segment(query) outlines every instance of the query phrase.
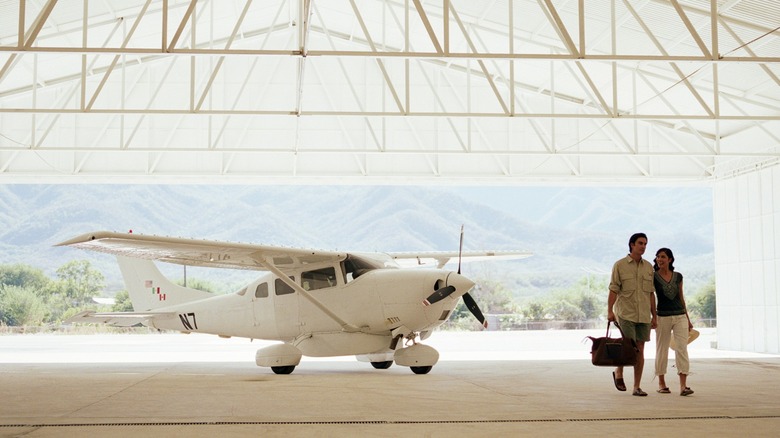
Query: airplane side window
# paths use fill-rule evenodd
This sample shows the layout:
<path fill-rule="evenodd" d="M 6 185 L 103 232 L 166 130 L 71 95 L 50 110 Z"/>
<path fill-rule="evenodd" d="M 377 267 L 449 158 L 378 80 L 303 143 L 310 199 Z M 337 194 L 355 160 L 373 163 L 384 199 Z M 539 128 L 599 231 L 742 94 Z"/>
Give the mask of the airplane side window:
<path fill-rule="evenodd" d="M 264 282 L 258 285 L 255 291 L 255 297 L 258 298 L 264 298 L 268 297 L 269 294 L 268 289 L 268 283 Z"/>
<path fill-rule="evenodd" d="M 277 278 L 274 283 L 275 287 L 275 294 L 278 295 L 283 295 L 290 294 L 294 293 L 294 289 L 282 281 L 281 279 Z"/>
<path fill-rule="evenodd" d="M 336 286 L 336 272 L 334 267 L 329 267 L 325 268 L 303 272 L 301 276 L 303 287 L 307 290 L 314 290 L 327 288 Z"/>

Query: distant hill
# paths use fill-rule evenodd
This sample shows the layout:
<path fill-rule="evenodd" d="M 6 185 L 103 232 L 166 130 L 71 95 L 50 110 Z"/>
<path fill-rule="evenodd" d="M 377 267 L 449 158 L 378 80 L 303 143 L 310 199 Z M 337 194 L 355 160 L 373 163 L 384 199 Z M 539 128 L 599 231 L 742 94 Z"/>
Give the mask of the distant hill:
<path fill-rule="evenodd" d="M 39 267 L 50 275 L 61 265 L 73 259 L 88 259 L 106 276 L 108 294 L 124 288 L 112 256 L 51 246 L 83 232 L 106 230 L 303 247 L 359 251 L 457 250 L 459 227 L 465 225 L 465 249 L 519 249 L 533 251 L 535 256 L 520 261 L 464 265 L 464 273 L 505 282 L 517 296 L 534 295 L 566 286 L 593 272 L 607 276 L 613 262 L 627 253 L 627 239 L 633 232 L 642 231 L 649 235 L 648 260 L 660 245 L 674 249 L 679 270 L 685 273 L 689 293 L 714 275 L 712 209 L 711 192 L 706 188 L 500 187 L 339 186 L 137 185 L 0 185 L 0 264 L 24 263 Z M 220 282 L 227 291 L 238 287 L 255 275 L 245 272 L 215 274 L 208 270 L 194 270 L 187 275 Z M 180 276 L 180 266 L 165 271 Z"/>

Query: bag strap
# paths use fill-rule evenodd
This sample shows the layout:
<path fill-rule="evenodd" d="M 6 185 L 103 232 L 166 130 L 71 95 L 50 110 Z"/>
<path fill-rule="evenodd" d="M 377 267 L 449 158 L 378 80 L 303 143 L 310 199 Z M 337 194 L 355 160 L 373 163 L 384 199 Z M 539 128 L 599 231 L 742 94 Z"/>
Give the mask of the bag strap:
<path fill-rule="evenodd" d="M 610 324 L 614 324 L 618 329 L 620 331 L 621 337 L 622 338 L 624 338 L 625 337 L 620 326 L 619 325 L 617 321 L 609 321 L 608 320 L 607 325 L 606 337 L 609 337 L 610 327 L 611 327 Z"/>

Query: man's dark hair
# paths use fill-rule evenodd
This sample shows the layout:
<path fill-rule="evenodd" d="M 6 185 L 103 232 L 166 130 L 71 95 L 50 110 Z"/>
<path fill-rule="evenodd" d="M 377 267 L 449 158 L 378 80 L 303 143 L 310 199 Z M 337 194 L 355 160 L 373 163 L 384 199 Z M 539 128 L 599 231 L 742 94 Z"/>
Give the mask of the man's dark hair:
<path fill-rule="evenodd" d="M 639 238 L 643 238 L 647 241 L 647 237 L 645 233 L 635 233 L 630 237 L 629 242 L 629 252 L 631 252 L 631 247 Z"/>

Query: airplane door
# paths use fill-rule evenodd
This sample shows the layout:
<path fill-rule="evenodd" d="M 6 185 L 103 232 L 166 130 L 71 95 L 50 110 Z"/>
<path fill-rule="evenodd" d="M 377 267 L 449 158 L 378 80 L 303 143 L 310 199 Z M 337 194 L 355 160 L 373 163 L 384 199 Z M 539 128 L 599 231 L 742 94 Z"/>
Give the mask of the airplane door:
<path fill-rule="evenodd" d="M 280 278 L 274 279 L 274 294 L 273 298 L 274 302 L 275 317 L 278 334 L 281 339 L 292 338 L 296 337 L 299 333 L 300 329 L 298 295 L 291 287 L 284 283 Z"/>
<path fill-rule="evenodd" d="M 256 332 L 260 334 L 257 337 L 274 339 L 279 337 L 277 332 L 275 316 L 275 310 L 273 296 L 270 290 L 270 281 L 263 281 L 257 285 L 254 291 L 253 304 L 253 319 Z"/>

